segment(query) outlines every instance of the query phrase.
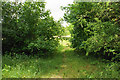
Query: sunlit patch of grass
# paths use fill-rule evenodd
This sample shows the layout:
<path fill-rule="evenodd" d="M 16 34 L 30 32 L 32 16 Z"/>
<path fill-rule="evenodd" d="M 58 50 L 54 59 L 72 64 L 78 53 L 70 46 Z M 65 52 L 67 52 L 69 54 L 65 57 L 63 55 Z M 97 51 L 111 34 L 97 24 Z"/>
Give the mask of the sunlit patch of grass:
<path fill-rule="evenodd" d="M 61 45 L 66 46 L 70 46 L 72 44 L 67 40 L 61 40 L 59 41 Z"/>

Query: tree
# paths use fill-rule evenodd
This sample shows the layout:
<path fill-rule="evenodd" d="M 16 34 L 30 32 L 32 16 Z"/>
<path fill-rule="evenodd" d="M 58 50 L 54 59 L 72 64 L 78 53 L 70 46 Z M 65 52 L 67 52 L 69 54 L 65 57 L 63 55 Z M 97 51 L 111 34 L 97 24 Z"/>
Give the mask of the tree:
<path fill-rule="evenodd" d="M 45 3 L 43 2 L 28 2 L 15 4 L 14 2 L 2 2 L 2 16 L 3 22 L 2 20 L 3 31 L 2 36 L 3 34 L 3 53 L 8 52 L 22 53 L 23 52 L 27 54 L 35 54 L 37 53 L 41 55 L 47 55 L 44 53 L 50 52 L 48 53 L 53 53 L 54 50 L 55 52 L 56 47 L 58 44 L 58 40 L 53 37 L 53 36 L 61 34 L 61 29 L 60 31 L 61 25 L 62 24 L 58 21 L 54 21 L 53 17 L 50 17 L 50 11 L 45 11 Z"/>
<path fill-rule="evenodd" d="M 72 44 L 75 49 L 76 47 L 76 50 L 80 50 L 81 51 L 87 55 L 91 53 L 93 54 L 97 54 L 102 55 L 100 54 L 107 56 L 115 54 L 119 55 L 120 50 L 120 37 L 118 37 L 120 34 L 119 35 L 120 29 L 120 17 L 119 12 L 120 12 L 119 8 L 120 6 L 119 2 L 114 3 L 112 2 L 99 2 L 95 3 L 89 2 L 83 3 L 85 2 L 76 2 L 78 3 L 71 4 L 67 7 L 63 7 L 63 11 L 64 10 L 67 12 L 64 14 L 64 18 L 65 20 L 73 25 L 74 25 L 74 27 L 72 33 Z"/>

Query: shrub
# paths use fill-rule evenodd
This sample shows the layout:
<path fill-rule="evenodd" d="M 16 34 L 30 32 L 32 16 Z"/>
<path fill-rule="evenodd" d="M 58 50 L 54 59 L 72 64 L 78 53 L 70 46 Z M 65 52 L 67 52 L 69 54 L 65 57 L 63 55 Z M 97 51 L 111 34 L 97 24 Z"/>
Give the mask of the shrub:
<path fill-rule="evenodd" d="M 73 26 L 73 30 L 71 30 L 71 34 L 72 38 L 71 37 L 72 46 L 77 49 L 75 50 L 79 50 L 81 51 L 87 55 L 91 53 L 91 54 L 95 54 L 102 55 L 106 57 L 109 57 L 110 55 L 110 59 L 111 59 L 116 56 L 116 58 L 118 57 L 120 50 L 120 39 L 119 35 L 120 29 L 119 25 L 120 27 L 119 9 L 120 5 L 119 2 L 114 3 L 110 2 L 103 3 L 99 2 L 98 3 L 94 3 L 86 2 L 88 3 L 81 2 L 77 2 L 73 4 L 69 4 L 67 7 L 63 7 L 63 10 L 66 10 L 66 13 L 64 14 L 64 18 L 67 22 L 71 23 L 74 27 Z"/>
<path fill-rule="evenodd" d="M 58 39 L 56 39 L 52 36 L 55 36 L 61 34 L 61 25 L 60 21 L 54 21 L 53 17 L 50 17 L 50 11 L 45 11 L 45 3 L 43 2 L 27 2 L 23 3 L 7 2 L 2 2 L 2 9 L 3 9 L 2 13 L 2 17 L 3 21 L 2 22 L 3 30 L 2 34 L 3 40 L 3 53 L 4 55 L 7 50 L 7 52 L 16 53 L 23 53 L 23 52 L 27 54 L 40 54 L 42 55 L 48 52 L 51 53 L 54 51 L 58 44 Z"/>

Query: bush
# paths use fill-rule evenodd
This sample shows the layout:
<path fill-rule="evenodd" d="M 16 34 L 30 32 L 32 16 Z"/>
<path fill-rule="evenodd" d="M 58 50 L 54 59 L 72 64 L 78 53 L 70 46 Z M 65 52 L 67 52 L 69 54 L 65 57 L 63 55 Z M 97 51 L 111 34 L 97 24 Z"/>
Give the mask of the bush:
<path fill-rule="evenodd" d="M 96 55 L 96 54 L 105 56 L 105 57 L 113 60 L 112 58 L 116 59 L 119 58 L 120 46 L 120 39 L 119 35 L 120 29 L 119 25 L 120 26 L 119 9 L 120 5 L 119 2 L 114 3 L 110 2 L 104 3 L 98 2 L 100 3 L 94 3 L 86 2 L 88 3 L 79 2 L 81 3 L 77 2 L 76 3 L 68 5 L 68 7 L 63 7 L 63 10 L 66 10 L 64 17 L 65 20 L 73 25 L 74 25 L 73 30 L 71 30 L 71 34 L 72 38 L 71 37 L 72 46 L 78 50 L 82 52 L 80 53 L 85 53 L 87 55 L 91 53 Z"/>
<path fill-rule="evenodd" d="M 56 39 L 52 36 L 55 36 L 61 34 L 61 25 L 60 21 L 54 21 L 53 17 L 50 17 L 50 11 L 45 11 L 45 3 L 43 2 L 33 2 L 17 3 L 17 4 L 14 2 L 2 2 L 2 9 L 3 9 L 2 13 L 2 17 L 3 21 L 2 22 L 3 30 L 2 34 L 3 40 L 3 53 L 4 55 L 6 51 L 10 53 L 23 53 L 23 52 L 27 54 L 41 54 L 41 55 L 49 53 L 53 53 L 58 45 L 58 39 Z"/>

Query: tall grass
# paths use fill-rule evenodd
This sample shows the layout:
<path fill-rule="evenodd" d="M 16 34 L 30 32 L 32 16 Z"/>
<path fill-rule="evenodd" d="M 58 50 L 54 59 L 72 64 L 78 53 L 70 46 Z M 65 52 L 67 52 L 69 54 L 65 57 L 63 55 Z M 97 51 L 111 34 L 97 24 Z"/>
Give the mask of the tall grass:
<path fill-rule="evenodd" d="M 37 56 L 17 55 L 19 54 L 15 55 L 17 56 L 11 57 L 8 55 L 4 55 L 2 59 L 2 77 L 5 78 L 120 78 L 120 72 L 118 71 L 119 69 L 119 64 L 117 63 L 111 62 L 107 63 L 103 62 L 103 60 L 98 59 L 91 57 L 87 57 L 83 55 L 79 55 L 74 52 L 74 49 L 69 47 L 70 45 L 71 44 L 67 41 L 63 41 L 65 40 L 61 41 L 61 45 L 58 47 L 56 55 L 53 56 L 55 57 L 49 58 L 41 58 Z"/>

